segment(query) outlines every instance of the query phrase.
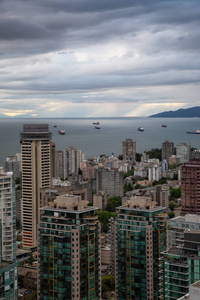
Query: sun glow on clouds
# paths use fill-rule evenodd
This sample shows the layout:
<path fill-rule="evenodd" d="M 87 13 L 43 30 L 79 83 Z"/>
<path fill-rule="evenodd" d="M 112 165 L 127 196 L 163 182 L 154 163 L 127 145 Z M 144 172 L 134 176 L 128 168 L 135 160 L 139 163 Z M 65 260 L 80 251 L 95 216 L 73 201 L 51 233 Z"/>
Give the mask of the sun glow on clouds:
<path fill-rule="evenodd" d="M 30 114 L 34 111 L 32 110 L 14 110 L 4 109 L 0 109 L 0 113 L 4 115 L 13 117 L 22 115 L 26 115 L 37 116 L 34 114 Z"/>

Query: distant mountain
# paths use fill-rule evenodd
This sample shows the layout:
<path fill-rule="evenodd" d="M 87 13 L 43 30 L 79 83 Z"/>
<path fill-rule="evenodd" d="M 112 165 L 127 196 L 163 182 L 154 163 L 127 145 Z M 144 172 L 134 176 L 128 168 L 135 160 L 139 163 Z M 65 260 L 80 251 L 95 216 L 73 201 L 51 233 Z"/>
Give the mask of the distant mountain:
<path fill-rule="evenodd" d="M 200 106 L 195 106 L 197 107 L 194 107 L 186 109 L 181 109 L 174 111 L 168 111 L 156 114 L 150 116 L 148 117 L 155 118 L 191 118 L 196 117 L 200 118 Z"/>

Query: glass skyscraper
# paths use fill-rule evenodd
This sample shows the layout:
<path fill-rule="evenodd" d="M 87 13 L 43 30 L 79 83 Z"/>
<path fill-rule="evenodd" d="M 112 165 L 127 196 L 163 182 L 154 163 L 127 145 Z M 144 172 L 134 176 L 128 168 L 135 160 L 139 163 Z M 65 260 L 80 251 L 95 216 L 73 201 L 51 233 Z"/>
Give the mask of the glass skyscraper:
<path fill-rule="evenodd" d="M 68 300 L 72 299 L 87 300 L 97 300 L 101 298 L 100 260 L 100 224 L 96 215 L 95 217 L 95 208 L 87 205 L 88 201 L 83 201 L 80 196 L 67 195 L 57 196 L 57 199 L 47 207 L 43 207 L 43 213 L 39 229 L 39 243 L 38 247 L 39 257 L 39 272 L 38 277 L 39 281 L 38 294 L 38 299 L 45 300 Z"/>
<path fill-rule="evenodd" d="M 118 215 L 115 222 L 116 238 L 116 269 L 115 273 L 116 279 L 116 285 L 117 299 L 122 300 L 127 299 L 142 300 L 159 299 L 159 259 L 162 251 L 166 250 L 166 215 L 163 207 L 156 207 L 156 203 L 152 201 L 150 197 L 139 197 L 128 200 L 125 205 L 118 207 Z"/>

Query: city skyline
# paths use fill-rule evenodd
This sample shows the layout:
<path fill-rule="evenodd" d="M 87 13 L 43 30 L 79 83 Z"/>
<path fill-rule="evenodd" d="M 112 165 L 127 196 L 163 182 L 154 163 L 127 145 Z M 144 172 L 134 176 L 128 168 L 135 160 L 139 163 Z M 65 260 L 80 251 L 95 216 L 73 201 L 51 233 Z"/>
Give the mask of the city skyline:
<path fill-rule="evenodd" d="M 74 2 L 68 1 L 48 1 L 48 7 L 44 1 L 23 1 L 1 0 L 0 5 L 0 39 L 1 43 L 0 60 L 0 117 L 86 117 L 145 116 L 164 111 L 190 107 L 198 105 L 200 67 L 199 46 L 199 22 L 200 6 L 198 1 L 160 1 L 156 0 L 143 3 L 136 1 L 104 1 L 98 2 L 83 0 Z"/>

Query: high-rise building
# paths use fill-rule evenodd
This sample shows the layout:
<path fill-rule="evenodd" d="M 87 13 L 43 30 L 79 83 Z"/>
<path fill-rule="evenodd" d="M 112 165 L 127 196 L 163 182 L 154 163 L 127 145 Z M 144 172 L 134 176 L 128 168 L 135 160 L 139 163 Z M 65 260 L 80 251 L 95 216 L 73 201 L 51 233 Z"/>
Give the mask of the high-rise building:
<path fill-rule="evenodd" d="M 160 167 L 156 165 L 155 166 L 148 168 L 148 180 L 151 181 L 159 181 L 160 178 L 161 180 L 161 167 Z"/>
<path fill-rule="evenodd" d="M 184 241 L 184 234 L 186 230 L 199 230 L 199 234 L 200 232 L 200 216 L 198 215 L 194 215 L 188 214 L 184 216 L 178 216 L 169 220 L 168 223 L 168 248 L 176 248 L 178 247 L 179 249 L 183 247 Z"/>
<path fill-rule="evenodd" d="M 17 179 L 15 178 L 20 177 L 20 166 L 21 158 L 19 154 L 15 154 L 17 155 L 14 155 L 6 157 L 6 159 L 4 163 L 4 168 L 5 172 L 13 172 L 13 179 Z"/>
<path fill-rule="evenodd" d="M 162 143 L 162 160 L 166 159 L 168 163 L 169 160 L 169 156 L 170 158 L 174 153 L 174 144 L 173 142 L 169 142 L 167 139 L 166 141 Z"/>
<path fill-rule="evenodd" d="M 131 139 L 126 139 L 126 141 L 123 141 L 122 144 L 123 160 L 129 160 L 133 162 L 136 160 L 136 142 Z"/>
<path fill-rule="evenodd" d="M 169 207 L 169 187 L 160 185 L 157 185 L 155 188 L 154 197 L 154 199 L 159 207 L 160 206 L 167 208 Z"/>
<path fill-rule="evenodd" d="M 118 207 L 118 215 L 114 223 L 116 227 L 116 291 L 118 300 L 130 299 L 139 300 L 144 299 L 148 300 L 152 299 L 156 300 L 159 299 L 159 259 L 162 251 L 166 250 L 166 215 L 163 207 L 156 207 L 156 203 L 152 201 L 150 197 L 139 197 L 128 200 L 125 205 Z"/>
<path fill-rule="evenodd" d="M 101 191 L 103 191 L 105 195 L 107 195 L 108 197 L 117 196 L 121 196 L 121 198 L 124 194 L 124 172 L 115 170 L 110 170 L 102 168 L 100 168 L 96 170 L 96 192 L 98 193 Z"/>
<path fill-rule="evenodd" d="M 16 227 L 15 204 L 15 186 L 14 186 L 11 173 L 4 173 L 3 168 L 0 168 L 0 299 L 10 300 L 17 299 L 17 275 L 16 252 Z"/>
<path fill-rule="evenodd" d="M 78 150 L 73 147 L 74 146 L 69 146 L 63 151 L 64 169 L 64 178 L 68 177 L 70 175 L 74 174 L 78 174 L 78 171 L 80 167 L 81 163 L 84 158 L 84 155 L 81 150 Z"/>
<path fill-rule="evenodd" d="M 51 142 L 51 155 L 50 153 L 51 161 L 51 178 L 55 178 L 56 176 L 56 147 L 55 143 Z"/>
<path fill-rule="evenodd" d="M 173 247 L 163 252 L 162 256 L 160 260 L 160 293 L 161 291 L 160 299 L 169 300 L 173 300 L 178 299 L 182 296 L 186 295 L 189 291 L 189 285 L 190 285 L 200 279 L 200 230 L 187 230 L 184 234 L 184 239 L 182 247 L 173 248 Z"/>
<path fill-rule="evenodd" d="M 200 160 L 191 160 L 190 162 L 186 163 L 182 166 L 181 190 L 181 213 L 182 215 L 189 214 L 200 214 Z"/>
<path fill-rule="evenodd" d="M 176 147 L 176 156 L 180 159 L 180 163 L 183 163 L 181 164 L 188 162 L 190 159 L 190 146 L 188 144 L 184 143 L 179 143 Z"/>
<path fill-rule="evenodd" d="M 51 184 L 51 134 L 49 131 L 48 125 L 44 124 L 23 124 L 23 130 L 20 141 L 21 145 L 22 163 L 22 219 L 23 241 L 23 246 L 27 248 L 37 247 L 37 229 L 40 219 L 40 188 L 45 187 L 49 187 Z"/>
<path fill-rule="evenodd" d="M 56 152 L 55 168 L 55 177 L 60 178 L 64 178 L 64 158 L 63 151 L 59 150 L 57 151 Z"/>
<path fill-rule="evenodd" d="M 84 300 L 88 299 L 93 300 L 101 299 L 100 259 L 101 256 L 100 251 L 100 225 L 98 218 L 95 214 L 95 208 L 87 205 L 88 201 L 83 201 L 80 196 L 66 195 L 59 196 L 48 206 L 43 208 L 43 214 L 39 229 L 39 243 L 38 247 L 39 255 L 38 299 L 45 300 L 50 299 L 55 300 L 59 299 L 68 300 L 75 299 Z"/>

